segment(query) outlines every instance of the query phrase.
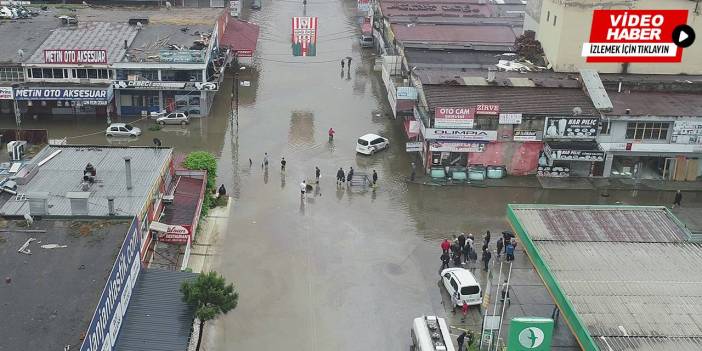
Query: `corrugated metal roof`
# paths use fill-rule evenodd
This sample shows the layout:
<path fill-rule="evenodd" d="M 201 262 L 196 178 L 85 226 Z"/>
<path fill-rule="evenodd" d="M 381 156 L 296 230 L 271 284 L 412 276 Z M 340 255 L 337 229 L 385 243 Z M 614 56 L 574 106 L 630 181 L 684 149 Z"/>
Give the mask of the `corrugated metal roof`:
<path fill-rule="evenodd" d="M 30 164 L 36 164 L 58 149 L 62 151 L 39 168 L 37 174 L 25 185 L 18 186 L 18 195 L 37 192 L 48 192 L 49 215 L 71 215 L 70 201 L 66 196 L 66 192 L 80 192 L 83 172 L 87 163 L 95 165 L 97 182 L 90 187 L 89 216 L 108 216 L 107 196 L 114 196 L 117 215 L 136 215 L 143 207 L 151 191 L 158 181 L 162 170 L 168 167 L 173 149 L 148 147 L 67 146 L 50 145 L 46 147 L 33 158 Z M 13 196 L 3 195 L 7 199 L 0 209 L 0 215 L 23 215 L 29 213 L 29 205 L 26 199 L 20 200 Z M 127 190 L 126 185 L 125 156 L 131 156 L 132 190 Z"/>
<path fill-rule="evenodd" d="M 138 32 L 137 28 L 126 23 L 92 22 L 80 22 L 77 26 L 60 27 L 54 30 L 51 34 L 32 55 L 26 62 L 29 63 L 44 63 L 44 50 L 68 49 L 97 50 L 101 49 L 106 50 L 108 63 L 120 62 L 126 51 L 124 44 L 125 39 L 128 45 L 133 41 Z"/>
<path fill-rule="evenodd" d="M 688 234 L 671 213 L 662 207 L 520 205 L 511 205 L 510 209 L 526 235 L 524 245 L 533 247 L 534 262 L 542 262 L 547 269 L 545 281 L 554 280 L 557 284 L 552 293 L 565 296 L 569 302 L 560 307 L 567 311 L 572 307 L 577 317 L 568 319 L 574 329 L 584 328 L 600 349 L 609 351 L 640 350 L 660 350 L 689 351 L 702 349 L 702 306 L 698 303 L 702 296 L 702 276 L 698 273 L 702 262 L 702 245 L 685 241 Z"/>
<path fill-rule="evenodd" d="M 147 270 L 142 271 L 133 291 L 130 302 L 113 351 L 170 351 L 187 350 L 191 334 L 191 330 L 194 319 L 194 308 L 182 302 L 182 295 L 179 290 L 183 281 L 196 278 L 197 274 L 193 273 L 174 271 Z"/>

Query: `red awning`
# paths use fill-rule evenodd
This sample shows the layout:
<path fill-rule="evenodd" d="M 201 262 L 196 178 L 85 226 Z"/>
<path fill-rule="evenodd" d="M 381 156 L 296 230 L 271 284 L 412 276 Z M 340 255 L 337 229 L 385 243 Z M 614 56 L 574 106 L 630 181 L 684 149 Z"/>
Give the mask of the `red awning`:
<path fill-rule="evenodd" d="M 227 25 L 223 35 L 220 41 L 220 46 L 228 48 L 235 52 L 248 52 L 252 53 L 255 51 L 259 34 L 259 26 L 248 22 L 236 19 L 231 19 Z"/>

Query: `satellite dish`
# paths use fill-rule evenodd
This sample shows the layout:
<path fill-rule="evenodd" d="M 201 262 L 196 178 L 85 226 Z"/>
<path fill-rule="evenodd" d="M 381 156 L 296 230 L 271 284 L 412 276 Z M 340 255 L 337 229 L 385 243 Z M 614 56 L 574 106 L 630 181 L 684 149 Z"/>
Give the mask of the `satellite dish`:
<path fill-rule="evenodd" d="M 153 144 L 157 147 L 161 147 L 162 143 L 161 143 L 160 139 L 156 138 L 153 139 Z"/>
<path fill-rule="evenodd" d="M 573 110 L 573 115 L 576 116 L 581 115 L 582 113 L 582 108 L 578 107 L 574 107 Z"/>

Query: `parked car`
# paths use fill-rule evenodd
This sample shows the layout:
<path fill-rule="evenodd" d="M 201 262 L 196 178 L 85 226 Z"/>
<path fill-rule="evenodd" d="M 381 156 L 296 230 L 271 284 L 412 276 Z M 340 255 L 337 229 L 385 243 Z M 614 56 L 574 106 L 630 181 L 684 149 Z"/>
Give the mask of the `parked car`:
<path fill-rule="evenodd" d="M 366 48 L 372 48 L 374 45 L 374 39 L 372 35 L 373 34 L 362 34 L 359 39 L 360 45 L 361 47 Z"/>
<path fill-rule="evenodd" d="M 441 279 L 444 286 L 447 291 L 452 298 L 452 303 L 458 306 L 462 306 L 466 302 L 469 306 L 482 304 L 482 292 L 479 284 L 471 272 L 463 268 L 455 267 L 453 268 L 448 268 L 441 271 Z M 456 291 L 459 291 L 458 301 L 453 301 L 453 296 Z"/>
<path fill-rule="evenodd" d="M 251 9 L 260 10 L 262 6 L 261 1 L 262 0 L 252 0 L 251 6 L 250 7 Z"/>
<path fill-rule="evenodd" d="M 357 141 L 356 152 L 363 154 L 369 155 L 373 155 L 375 152 L 383 150 L 389 147 L 389 139 L 373 134 L 367 134 L 360 137 Z"/>
<path fill-rule="evenodd" d="M 189 124 L 190 120 L 189 113 L 185 111 L 180 112 L 172 112 L 164 116 L 157 119 L 156 122 L 161 125 L 170 124 L 179 124 L 184 125 Z"/>
<path fill-rule="evenodd" d="M 109 137 L 116 136 L 124 136 L 135 137 L 141 135 L 141 130 L 137 127 L 133 127 L 132 125 L 123 123 L 112 123 L 106 130 L 105 134 Z"/>

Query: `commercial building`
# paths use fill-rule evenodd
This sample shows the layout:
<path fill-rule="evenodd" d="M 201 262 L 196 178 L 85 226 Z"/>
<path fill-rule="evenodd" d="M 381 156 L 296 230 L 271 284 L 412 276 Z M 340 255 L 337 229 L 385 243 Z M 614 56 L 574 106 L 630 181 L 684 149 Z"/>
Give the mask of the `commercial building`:
<path fill-rule="evenodd" d="M 592 23 L 594 9 L 640 10 L 649 9 L 683 9 L 688 11 L 687 24 L 693 28 L 697 34 L 702 32 L 702 13 L 699 9 L 699 3 L 695 1 L 683 0 L 637 0 L 604 2 L 599 0 L 532 0 L 528 1 L 524 25 L 524 30 L 532 30 L 536 32 L 536 38 L 541 43 L 547 59 L 553 70 L 557 72 L 577 72 L 582 68 L 589 68 L 596 69 L 601 73 L 664 74 L 686 74 L 691 75 L 702 74 L 702 45 L 692 45 L 683 51 L 681 62 L 673 64 L 626 63 L 587 63 L 581 53 L 583 44 L 589 41 L 590 30 Z"/>
<path fill-rule="evenodd" d="M 702 348 L 701 308 L 696 302 L 702 296 L 702 279 L 696 272 L 702 253 L 698 240 L 665 207 L 524 205 L 508 205 L 508 218 L 520 242 L 560 310 L 560 317 L 565 320 L 578 341 L 581 349 L 588 351 L 660 350 L 693 351 Z"/>
<path fill-rule="evenodd" d="M 568 158 L 561 152 L 552 157 L 544 152 L 551 142 L 560 142 L 551 146 L 561 149 L 582 148 L 581 144 L 573 141 L 580 139 L 594 140 L 600 115 L 578 80 L 560 74 L 550 78 L 509 74 L 508 72 L 491 72 L 487 78 L 479 71 L 443 75 L 438 81 L 435 75 L 428 72 L 418 72 L 417 77 L 419 98 L 413 117 L 409 117 L 410 123 L 417 123 L 423 145 L 420 155 L 426 169 L 433 167 L 480 165 L 492 165 L 505 166 L 508 173 L 518 175 L 533 174 L 539 169 L 540 175 L 551 176 L 550 167 L 561 167 L 557 163 Z M 594 124 L 595 132 L 581 133 L 580 125 L 587 125 L 589 130 Z M 592 160 L 588 160 L 585 173 L 589 176 Z M 560 123 L 555 131 L 548 127 L 555 123 Z"/>

